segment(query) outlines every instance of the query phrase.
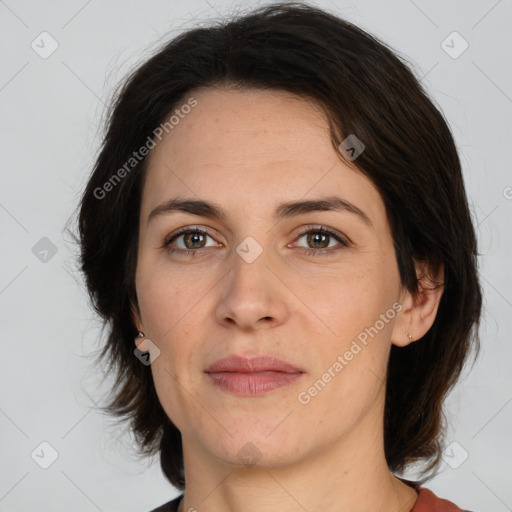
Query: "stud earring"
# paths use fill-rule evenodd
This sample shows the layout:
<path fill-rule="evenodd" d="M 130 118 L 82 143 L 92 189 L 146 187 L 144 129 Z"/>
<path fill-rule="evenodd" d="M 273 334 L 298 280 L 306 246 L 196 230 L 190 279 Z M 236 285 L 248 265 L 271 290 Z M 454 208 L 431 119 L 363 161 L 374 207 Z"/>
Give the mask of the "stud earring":
<path fill-rule="evenodd" d="M 134 340 L 134 341 L 137 347 L 137 342 L 145 337 L 145 334 L 143 332 L 139 331 L 137 335 Z"/>
<path fill-rule="evenodd" d="M 410 342 L 414 341 L 411 334 L 409 333 L 407 333 L 407 335 L 409 338 L 409 340 Z"/>

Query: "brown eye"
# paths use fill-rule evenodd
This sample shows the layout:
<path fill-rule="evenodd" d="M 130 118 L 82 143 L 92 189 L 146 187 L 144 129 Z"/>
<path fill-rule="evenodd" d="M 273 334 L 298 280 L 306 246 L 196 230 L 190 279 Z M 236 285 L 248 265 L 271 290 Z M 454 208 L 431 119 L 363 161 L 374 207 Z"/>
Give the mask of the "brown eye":
<path fill-rule="evenodd" d="M 200 234 L 196 232 L 188 232 L 183 234 L 182 233 L 184 244 L 187 249 L 195 249 L 202 248 L 204 244 L 205 240 L 205 234 Z M 189 244 L 193 246 L 191 248 Z"/>
<path fill-rule="evenodd" d="M 315 246 L 314 248 L 325 248 L 328 246 L 329 240 L 331 237 L 331 235 L 315 232 L 311 232 L 306 235 L 308 244 L 311 244 Z M 326 242 L 327 240 L 327 244 L 326 246 Z"/>
<path fill-rule="evenodd" d="M 306 249 L 311 249 L 305 251 L 305 254 L 317 256 L 318 255 L 328 255 L 333 253 L 350 245 L 346 239 L 336 232 L 324 227 L 312 227 L 310 226 L 308 230 L 301 233 L 298 239 L 305 237 L 307 246 Z M 330 245 L 332 242 L 339 242 L 336 244 Z"/>
<path fill-rule="evenodd" d="M 165 241 L 163 246 L 172 252 L 180 252 L 189 254 L 203 248 L 215 246 L 215 244 L 207 246 L 206 244 L 207 238 L 213 238 L 207 232 L 198 228 L 187 228 L 169 236 Z"/>

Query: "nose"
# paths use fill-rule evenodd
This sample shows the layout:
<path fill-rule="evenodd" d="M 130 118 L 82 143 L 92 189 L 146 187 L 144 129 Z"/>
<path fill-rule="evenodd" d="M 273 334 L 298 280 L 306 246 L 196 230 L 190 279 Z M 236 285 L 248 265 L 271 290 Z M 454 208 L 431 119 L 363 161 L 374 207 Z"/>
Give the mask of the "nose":
<path fill-rule="evenodd" d="M 271 267 L 264 251 L 254 261 L 246 260 L 235 252 L 231 268 L 219 284 L 220 292 L 218 303 L 216 309 L 216 318 L 224 327 L 235 326 L 244 331 L 267 329 L 283 324 L 289 316 L 289 302 L 293 294 L 283 282 L 283 276 L 279 276 L 277 269 Z"/>

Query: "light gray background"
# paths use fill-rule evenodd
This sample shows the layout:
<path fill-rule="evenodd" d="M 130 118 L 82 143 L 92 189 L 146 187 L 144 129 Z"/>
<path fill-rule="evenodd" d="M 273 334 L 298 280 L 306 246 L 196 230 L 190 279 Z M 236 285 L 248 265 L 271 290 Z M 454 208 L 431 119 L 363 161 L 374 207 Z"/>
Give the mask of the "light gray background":
<path fill-rule="evenodd" d="M 206 0 L 178 1 L 0 1 L 0 52 L 1 161 L 0 220 L 2 238 L 0 292 L 2 338 L 0 418 L 0 511 L 147 511 L 178 494 L 163 477 L 157 462 L 135 460 L 133 439 L 93 408 L 109 385 L 99 386 L 100 372 L 91 368 L 89 355 L 98 347 L 99 325 L 87 303 L 81 280 L 74 266 L 75 251 L 62 231 L 77 203 L 100 144 L 102 115 L 116 83 L 162 41 L 197 22 L 249 7 L 249 3 Z M 512 195 L 511 151 L 512 73 L 510 55 L 512 48 L 512 2 L 508 0 L 455 1 L 389 0 L 318 2 L 377 35 L 409 59 L 448 119 L 460 150 L 469 198 L 478 228 L 481 257 L 480 268 L 485 300 L 481 332 L 483 353 L 475 366 L 449 397 L 447 412 L 451 424 L 447 442 L 458 442 L 448 452 L 451 465 L 460 463 L 466 450 L 470 456 L 455 470 L 444 462 L 440 474 L 427 485 L 435 492 L 474 512 L 503 512 L 512 510 L 511 474 L 512 364 L 510 336 L 512 312 L 512 274 L 510 266 Z M 59 43 L 56 51 L 44 60 L 30 45 L 45 30 Z M 470 44 L 458 58 L 452 58 L 440 44 L 455 30 Z M 44 262 L 32 250 L 43 236 L 51 240 L 58 251 Z M 58 459 L 47 469 L 42 469 L 31 457 L 34 449 L 42 462 L 51 452 L 39 446 L 45 440 L 58 452 Z M 448 41 L 453 53 L 461 49 L 461 40 Z"/>

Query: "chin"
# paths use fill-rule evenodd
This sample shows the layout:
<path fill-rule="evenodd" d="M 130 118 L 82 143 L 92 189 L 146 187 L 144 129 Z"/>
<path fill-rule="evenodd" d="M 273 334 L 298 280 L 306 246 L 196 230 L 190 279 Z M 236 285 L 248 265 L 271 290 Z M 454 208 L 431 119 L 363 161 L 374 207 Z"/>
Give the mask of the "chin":
<path fill-rule="evenodd" d="M 233 465 L 239 467 L 261 467 L 270 468 L 288 464 L 298 461 L 303 455 L 304 447 L 298 439 L 294 439 L 291 435 L 292 430 L 282 430 L 278 435 L 277 431 L 268 435 L 269 430 L 262 434 L 255 434 L 248 428 L 231 437 L 226 432 L 223 439 L 212 439 L 211 435 L 207 437 L 205 447 L 213 456 L 228 465 Z"/>

